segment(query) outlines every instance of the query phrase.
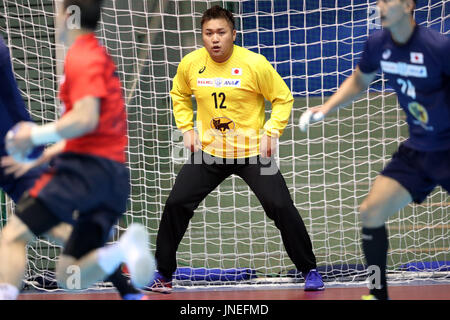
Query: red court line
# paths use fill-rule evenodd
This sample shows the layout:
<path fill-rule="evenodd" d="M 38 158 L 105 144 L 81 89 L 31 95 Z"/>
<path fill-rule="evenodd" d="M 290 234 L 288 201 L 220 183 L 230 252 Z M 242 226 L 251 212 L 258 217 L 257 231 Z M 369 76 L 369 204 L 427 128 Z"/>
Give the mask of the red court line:
<path fill-rule="evenodd" d="M 276 289 L 259 289 L 255 290 L 243 289 L 235 289 L 199 290 L 191 289 L 175 291 L 170 294 L 148 293 L 149 300 L 360 300 L 361 296 L 368 293 L 368 289 L 364 287 L 337 287 L 332 288 L 327 288 L 323 291 L 319 292 L 306 292 L 300 288 Z M 450 284 L 446 285 L 402 286 L 390 286 L 389 291 L 391 300 L 450 300 Z M 78 293 L 24 293 L 19 296 L 19 300 L 119 300 L 120 298 L 118 294 L 114 292 L 103 292 Z"/>

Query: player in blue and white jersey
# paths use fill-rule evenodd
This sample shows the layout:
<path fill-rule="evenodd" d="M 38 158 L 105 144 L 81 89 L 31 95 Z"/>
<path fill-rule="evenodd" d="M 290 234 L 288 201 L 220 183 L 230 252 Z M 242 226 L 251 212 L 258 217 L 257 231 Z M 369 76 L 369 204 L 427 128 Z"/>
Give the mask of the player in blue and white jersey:
<path fill-rule="evenodd" d="M 361 92 L 365 91 L 376 76 L 377 71 L 381 69 L 390 86 L 396 91 L 399 103 L 406 114 L 409 131 L 409 138 L 401 144 L 391 160 L 376 179 L 368 195 L 360 206 L 362 225 L 362 245 L 368 266 L 379 266 L 381 278 L 379 285 L 373 286 L 368 297 L 364 295 L 363 299 L 388 299 L 386 276 L 386 262 L 388 246 L 388 237 L 384 222 L 411 202 L 420 203 L 439 185 L 448 192 L 450 191 L 450 38 L 431 29 L 417 25 L 413 17 L 416 1 L 412 0 L 381 0 L 377 2 L 383 28 L 369 36 L 360 61 L 352 75 L 343 82 L 337 92 L 330 97 L 323 105 L 308 109 L 300 118 L 300 129 L 305 131 L 309 124 L 320 120 L 331 112 L 353 101 Z"/>

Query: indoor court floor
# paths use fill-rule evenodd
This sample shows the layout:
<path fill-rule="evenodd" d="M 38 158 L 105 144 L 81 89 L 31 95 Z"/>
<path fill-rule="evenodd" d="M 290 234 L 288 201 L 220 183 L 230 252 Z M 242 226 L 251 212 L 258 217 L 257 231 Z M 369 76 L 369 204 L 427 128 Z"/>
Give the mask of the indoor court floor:
<path fill-rule="evenodd" d="M 336 286 L 326 287 L 325 291 L 313 292 L 305 292 L 301 286 L 291 286 L 287 287 L 269 287 L 265 287 L 256 289 L 252 288 L 195 288 L 191 289 L 179 288 L 175 288 L 172 294 L 148 293 L 149 300 L 228 300 L 232 301 L 241 300 L 360 300 L 362 295 L 367 294 L 368 290 L 366 286 Z M 389 290 L 391 300 L 450 300 L 450 284 L 429 284 L 425 285 L 390 285 Z M 19 297 L 19 300 L 120 300 L 120 297 L 114 289 L 90 290 L 77 293 L 32 291 L 28 290 L 23 292 Z"/>

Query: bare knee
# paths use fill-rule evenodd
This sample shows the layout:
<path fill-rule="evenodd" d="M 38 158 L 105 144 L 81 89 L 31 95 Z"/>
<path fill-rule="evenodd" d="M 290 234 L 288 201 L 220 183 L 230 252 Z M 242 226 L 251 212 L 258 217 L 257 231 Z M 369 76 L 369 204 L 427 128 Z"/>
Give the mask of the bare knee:
<path fill-rule="evenodd" d="M 59 245 L 62 246 L 66 243 L 71 233 L 73 228 L 70 224 L 64 223 L 60 223 L 60 224 L 51 229 L 50 231 L 45 234 L 45 236 L 54 241 Z"/>
<path fill-rule="evenodd" d="M 33 234 L 25 224 L 16 216 L 12 215 L 9 220 L 7 224 L 3 229 L 0 235 L 0 240 L 2 245 L 9 245 L 16 244 L 20 243 L 24 245 L 34 240 L 35 236 Z"/>
<path fill-rule="evenodd" d="M 362 225 L 364 227 L 370 228 L 374 228 L 381 227 L 385 222 L 384 216 L 381 207 L 371 203 L 369 199 L 365 199 L 361 205 L 360 205 L 359 209 Z"/>

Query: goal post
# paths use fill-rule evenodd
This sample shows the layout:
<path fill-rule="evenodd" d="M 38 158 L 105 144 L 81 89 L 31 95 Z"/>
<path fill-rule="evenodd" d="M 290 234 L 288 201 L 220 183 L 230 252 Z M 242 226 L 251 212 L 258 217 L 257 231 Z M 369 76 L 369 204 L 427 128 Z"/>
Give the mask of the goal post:
<path fill-rule="evenodd" d="M 351 105 L 302 134 L 298 128 L 298 118 L 305 109 L 323 103 L 352 72 L 358 61 L 368 35 L 380 28 L 375 1 L 368 0 L 270 1 L 237 1 L 158 0 L 151 1 L 105 0 L 97 34 L 116 63 L 127 103 L 129 144 L 127 164 L 131 172 L 131 194 L 128 209 L 116 230 L 120 232 L 131 222 L 141 222 L 148 228 L 154 253 L 157 232 L 164 205 L 179 170 L 187 155 L 173 117 L 169 92 L 180 60 L 188 53 L 202 46 L 200 20 L 203 12 L 216 3 L 232 11 L 236 17 L 237 35 L 236 44 L 264 55 L 282 76 L 294 95 L 295 101 L 289 123 L 280 141 L 278 157 L 280 169 L 311 237 L 319 268 L 326 280 L 341 283 L 354 283 L 365 278 L 364 259 L 360 244 L 360 226 L 358 208 L 378 173 L 388 161 L 400 142 L 407 137 L 406 121 L 393 92 L 386 86 L 385 79 L 379 74 L 368 92 Z M 197 209 L 177 253 L 178 266 L 193 269 L 250 269 L 257 277 L 248 283 L 270 281 L 294 281 L 295 268 L 285 251 L 279 232 L 247 185 L 238 176 L 231 176 L 207 197 Z M 24 99 L 36 121 L 42 123 L 56 120 L 59 115 L 57 94 L 62 58 L 55 40 L 56 1 L 52 0 L 3 0 L 0 6 L 0 32 L 10 46 L 14 69 Z M 388 271 L 391 279 L 412 280 L 423 279 L 450 280 L 449 196 L 438 187 L 422 205 L 410 205 L 391 218 L 387 224 L 389 236 Z M 418 0 L 415 16 L 418 23 L 435 29 L 445 34 L 450 34 L 450 2 L 435 0 Z M 48 274 L 47 269 L 52 271 L 60 248 L 43 238 L 29 247 L 28 279 Z M 266 117 L 272 109 L 267 104 Z M 178 284 L 192 283 L 180 280 Z"/>

